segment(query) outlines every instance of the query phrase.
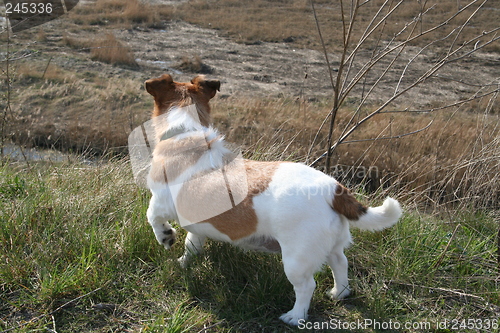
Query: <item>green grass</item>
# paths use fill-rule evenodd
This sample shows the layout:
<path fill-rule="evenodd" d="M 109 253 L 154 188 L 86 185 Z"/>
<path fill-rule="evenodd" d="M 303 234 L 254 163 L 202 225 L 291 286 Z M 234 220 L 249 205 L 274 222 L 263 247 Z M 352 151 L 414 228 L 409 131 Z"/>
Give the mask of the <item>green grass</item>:
<path fill-rule="evenodd" d="M 6 164 L 0 168 L 0 332 L 11 329 L 15 332 L 198 332 L 208 328 L 204 332 L 298 332 L 277 320 L 280 314 L 290 309 L 294 300 L 293 290 L 283 272 L 279 256 L 241 251 L 226 244 L 208 242 L 205 255 L 197 258 L 189 269 L 183 271 L 174 259 L 182 253 L 181 241 L 169 252 L 158 245 L 145 217 L 150 193 L 134 184 L 128 161 L 115 160 L 108 163 L 90 166 L 79 163 L 22 165 Z M 427 321 L 433 323 L 456 319 L 496 319 L 500 314 L 498 284 L 499 274 L 496 261 L 496 234 L 499 226 L 492 215 L 472 210 L 450 213 L 444 218 L 407 211 L 401 222 L 391 229 L 377 233 L 353 231 L 355 242 L 346 252 L 350 263 L 350 278 L 354 294 L 345 301 L 331 301 L 324 293 L 334 284 L 330 271 L 325 268 L 316 274 L 318 285 L 310 308 L 310 320 L 321 322 L 339 320 L 346 322 L 368 319 L 403 322 Z"/>

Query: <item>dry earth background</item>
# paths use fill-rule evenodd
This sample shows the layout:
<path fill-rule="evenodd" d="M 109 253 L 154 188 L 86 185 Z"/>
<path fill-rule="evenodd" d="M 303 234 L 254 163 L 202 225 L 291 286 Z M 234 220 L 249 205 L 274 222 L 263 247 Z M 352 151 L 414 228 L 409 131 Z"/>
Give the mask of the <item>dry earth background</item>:
<path fill-rule="evenodd" d="M 282 4 L 293 16 L 291 25 L 310 27 L 308 32 L 281 27 L 287 22 L 272 21 L 274 16 L 257 19 L 272 5 L 278 14 L 281 6 L 263 1 L 248 3 L 225 1 L 220 6 L 227 6 L 227 16 L 223 19 L 212 12 L 213 5 L 199 1 L 157 1 L 153 2 L 102 0 L 80 2 L 74 10 L 61 18 L 16 34 L 8 42 L 3 41 L 2 56 L 9 59 L 8 81 L 10 85 L 8 121 L 4 131 L 6 137 L 23 146 L 45 147 L 94 155 L 111 151 L 125 152 L 129 132 L 150 117 L 153 102 L 143 87 L 144 80 L 171 72 L 176 80 L 185 81 L 200 73 L 222 80 L 221 92 L 213 102 L 215 123 L 228 138 L 244 148 L 247 155 L 253 158 L 311 160 L 323 153 L 326 146 L 326 128 L 318 132 L 321 123 L 331 109 L 333 94 L 326 62 L 319 43 L 308 2 L 290 1 Z M 487 143 L 498 139 L 498 97 L 494 94 L 450 110 L 424 114 L 393 114 L 375 118 L 352 136 L 353 140 L 407 133 L 424 127 L 434 118 L 433 126 L 426 131 L 402 140 L 340 146 L 335 153 L 336 162 L 347 165 L 376 166 L 386 178 L 398 173 L 418 187 L 436 179 L 440 173 L 449 173 L 467 153 L 478 148 L 473 145 L 479 138 Z M 422 85 L 410 90 L 392 104 L 389 109 L 429 110 L 470 98 L 487 90 L 498 89 L 500 74 L 500 56 L 497 43 L 476 52 L 449 66 Z M 436 43 L 423 50 L 420 45 L 407 45 L 399 57 L 400 63 L 384 74 L 382 81 L 371 94 L 359 116 L 366 114 L 393 95 L 398 82 L 412 82 L 434 65 L 446 46 Z M 339 66 L 340 54 L 337 39 L 339 21 L 322 21 L 334 77 Z M 366 85 L 358 84 L 342 106 L 336 132 L 337 136 L 366 92 Z M 392 59 L 388 58 L 372 68 L 365 81 L 368 86 L 377 80 Z M 493 26 L 500 11 L 492 1 L 479 19 Z M 374 49 L 365 49 L 357 54 L 351 73 L 355 72 L 373 56 Z M 466 176 L 461 169 L 447 184 L 450 188 Z M 319 13 L 333 10 L 328 2 L 320 1 Z M 225 29 L 227 17 L 235 19 L 236 30 Z M 416 2 L 408 2 L 413 16 Z M 206 13 L 205 21 L 197 17 L 197 13 Z M 200 22 L 198 26 L 181 19 Z M 382 47 L 388 41 L 382 41 L 375 49 Z M 401 20 L 411 17 L 403 12 Z M 394 29 L 404 23 L 396 21 Z"/>

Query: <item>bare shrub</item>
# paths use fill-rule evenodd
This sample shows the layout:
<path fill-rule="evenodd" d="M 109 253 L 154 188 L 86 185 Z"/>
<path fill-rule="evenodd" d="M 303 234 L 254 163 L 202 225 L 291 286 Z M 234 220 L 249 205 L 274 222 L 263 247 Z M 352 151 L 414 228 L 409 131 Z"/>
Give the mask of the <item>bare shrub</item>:
<path fill-rule="evenodd" d="M 498 84 L 483 81 L 475 77 L 451 77 L 447 68 L 466 63 L 469 57 L 498 42 L 500 25 L 487 21 L 482 27 L 472 26 L 472 22 L 479 25 L 489 12 L 486 1 L 469 1 L 456 7 L 450 2 L 433 2 L 413 3 L 412 7 L 403 1 L 395 2 L 354 1 L 347 3 L 340 1 L 340 23 L 337 29 L 342 37 L 339 64 L 334 72 L 328 59 L 327 44 L 323 38 L 321 21 L 312 1 L 312 8 L 328 68 L 329 76 L 333 90 L 333 107 L 323 121 L 318 133 L 327 126 L 326 152 L 310 164 L 316 165 L 324 160 L 326 172 L 330 170 L 337 150 L 343 145 L 350 143 L 372 142 L 371 147 L 357 159 L 375 154 L 368 151 L 379 142 L 389 143 L 392 149 L 401 144 L 395 140 L 422 132 L 430 137 L 416 144 L 423 149 L 419 155 L 422 161 L 412 161 L 412 156 L 407 156 L 409 164 L 390 183 L 396 183 L 408 193 L 424 193 L 424 198 L 436 203 L 455 200 L 458 193 L 464 194 L 469 188 L 460 179 L 468 179 L 465 169 L 453 167 L 465 159 L 470 163 L 476 151 L 483 149 L 475 143 L 488 141 L 486 132 L 476 130 L 473 142 L 464 142 L 458 148 L 462 154 L 444 160 L 442 152 L 449 145 L 460 140 L 461 131 L 450 137 L 443 136 L 444 127 L 436 127 L 433 135 L 429 135 L 437 113 L 446 111 L 454 115 L 467 103 L 480 100 L 487 100 L 486 116 L 494 108 L 500 88 Z M 420 90 L 432 89 L 444 80 L 457 80 L 470 88 L 456 99 L 447 98 L 435 106 L 409 101 L 408 97 Z M 434 117 L 425 119 L 425 123 L 412 126 L 401 131 L 393 131 L 393 123 L 400 115 L 404 118 L 416 114 L 427 114 Z M 389 132 L 385 130 L 375 135 L 365 131 L 384 116 L 391 119 Z M 360 96 L 350 109 L 343 107 L 353 94 Z M 347 110 L 348 114 L 341 119 L 350 119 L 342 123 L 338 115 Z M 398 74 L 396 80 L 386 78 L 389 72 Z M 429 59 L 422 65 L 416 65 L 415 59 Z M 441 126 L 460 121 L 453 117 Z M 401 157 L 394 156 L 396 163 L 405 164 Z M 371 52 L 371 57 L 360 57 L 361 52 Z M 475 170 L 474 175 L 490 173 Z M 393 91 L 389 96 L 381 91 Z M 311 148 L 316 144 L 317 136 L 313 141 Z M 454 176 L 448 174 L 450 167 Z M 499 135 L 496 128 L 492 133 Z"/>

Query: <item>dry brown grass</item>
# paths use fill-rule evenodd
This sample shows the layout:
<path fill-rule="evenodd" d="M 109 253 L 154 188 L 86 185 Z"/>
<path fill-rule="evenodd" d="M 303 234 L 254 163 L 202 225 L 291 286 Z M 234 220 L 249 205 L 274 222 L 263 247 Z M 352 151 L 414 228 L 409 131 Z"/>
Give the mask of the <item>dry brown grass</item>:
<path fill-rule="evenodd" d="M 491 112 L 494 101 L 485 98 L 464 105 L 457 110 L 445 110 L 429 114 L 395 114 L 390 117 L 379 117 L 364 125 L 350 140 L 389 136 L 409 132 L 425 126 L 434 118 L 432 126 L 424 132 L 398 139 L 341 144 L 335 151 L 333 173 L 345 183 L 359 191 L 364 191 L 359 181 L 370 169 L 370 189 L 380 194 L 395 193 L 404 201 L 417 204 L 430 203 L 458 202 L 465 205 L 473 204 L 483 207 L 498 207 L 500 164 L 500 114 Z M 40 86 L 36 89 L 23 89 L 24 93 L 11 101 L 16 105 L 22 105 L 12 126 L 13 138 L 20 143 L 84 152 L 102 153 L 109 150 L 126 151 L 128 132 L 148 119 L 153 105 L 135 81 L 126 79 L 105 80 L 97 77 L 92 80 L 82 79 L 51 64 L 43 80 L 44 63 L 37 67 L 17 67 L 15 86 Z M 213 100 L 214 124 L 226 137 L 228 141 L 242 148 L 246 157 L 261 160 L 285 160 L 310 162 L 325 151 L 326 129 L 320 132 L 313 148 L 311 145 L 321 122 L 330 109 L 330 101 L 312 103 L 288 99 L 254 99 L 238 97 Z M 336 138 L 352 113 L 352 109 L 344 108 L 339 111 L 339 126 L 333 134 Z"/>
<path fill-rule="evenodd" d="M 92 59 L 112 64 L 116 64 L 134 66 L 134 67 L 138 66 L 135 60 L 133 53 L 130 48 L 117 39 L 113 34 L 109 33 L 103 38 L 97 41 L 92 45 L 91 50 L 91 57 Z"/>
<path fill-rule="evenodd" d="M 138 66 L 131 48 L 126 45 L 121 41 L 116 38 L 114 34 L 108 33 L 104 36 L 96 40 L 92 39 L 77 37 L 67 32 L 64 31 L 62 41 L 63 44 L 72 48 L 80 50 L 90 50 L 91 58 L 95 60 L 115 65 L 125 65 L 134 67 Z"/>
<path fill-rule="evenodd" d="M 65 31 L 63 34 L 62 43 L 65 45 L 75 49 L 81 49 L 85 50 L 90 48 L 91 44 L 92 44 L 91 41 L 85 38 L 79 38 Z"/>
<path fill-rule="evenodd" d="M 47 37 L 45 32 L 44 31 L 40 29 L 37 33 L 36 36 L 36 40 L 39 42 L 45 42 L 47 41 Z"/>
<path fill-rule="evenodd" d="M 272 1 L 260 0 L 254 1 L 222 0 L 211 2 L 199 0 L 188 2 L 178 8 L 176 13 L 184 20 L 209 28 L 222 30 L 232 37 L 243 42 L 267 41 L 272 42 L 292 41 L 296 46 L 321 49 L 316 27 L 311 10 L 310 2 L 303 0 L 292 0 Z M 452 0 L 439 1 L 435 0 L 422 2 L 412 1 L 405 1 L 378 30 L 375 34 L 382 40 L 392 39 L 406 24 L 423 12 L 428 11 L 418 23 L 414 35 L 433 27 L 452 15 L 463 3 Z M 340 1 L 315 0 L 316 8 L 326 46 L 333 51 L 337 51 L 342 45 L 342 34 Z M 496 27 L 500 19 L 500 11 L 493 9 L 493 2 L 480 11 L 470 23 L 462 31 L 457 44 Z M 432 34 L 416 40 L 413 44 L 422 46 L 432 41 L 443 37 L 450 33 L 458 24 L 466 19 L 479 6 L 474 5 L 459 15 L 455 19 Z M 383 1 L 378 0 L 368 2 L 360 8 L 353 40 L 358 40 Z M 399 40 L 407 39 L 407 34 L 398 35 Z M 388 12 L 392 8 L 388 6 L 379 17 Z M 491 45 L 489 49 L 498 48 L 498 45 Z M 421 7 L 424 2 L 426 7 Z M 371 46 L 375 47 L 375 41 Z"/>
<path fill-rule="evenodd" d="M 96 40 L 92 39 L 77 37 L 67 32 L 64 31 L 62 41 L 63 44 L 72 48 L 80 50 L 89 50 L 92 59 L 114 65 L 123 65 L 137 67 L 138 65 L 135 59 L 132 49 L 116 38 L 114 34 L 110 33 Z"/>
<path fill-rule="evenodd" d="M 93 155 L 100 155 L 110 151 L 117 152 L 126 151 L 128 133 L 136 126 L 147 120 L 152 106 L 144 102 L 142 93 L 137 82 L 129 79 L 119 78 L 112 80 L 104 79 L 99 76 L 92 78 L 81 76 L 63 69 L 51 63 L 44 74 L 46 63 L 23 64 L 13 68 L 14 79 L 13 86 L 23 93 L 13 95 L 11 102 L 15 107 L 15 112 L 9 120 L 8 137 L 20 145 L 44 147 Z"/>
<path fill-rule="evenodd" d="M 118 27 L 128 27 L 133 24 L 144 24 L 153 26 L 161 20 L 170 19 L 174 9 L 167 6 L 153 6 L 144 1 L 136 0 L 129 0 L 125 1 L 119 0 L 98 0 L 95 5 L 81 6 L 70 12 L 69 16 L 71 20 L 78 24 L 83 25 L 113 26 Z"/>

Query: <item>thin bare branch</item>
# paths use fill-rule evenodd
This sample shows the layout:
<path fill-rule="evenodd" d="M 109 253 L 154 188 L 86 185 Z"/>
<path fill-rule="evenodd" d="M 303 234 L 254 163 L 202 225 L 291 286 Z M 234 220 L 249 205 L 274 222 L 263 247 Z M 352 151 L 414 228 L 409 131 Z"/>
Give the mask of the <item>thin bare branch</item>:
<path fill-rule="evenodd" d="M 438 74 L 433 77 L 434 78 L 448 81 L 452 81 L 460 83 L 467 86 L 474 87 L 478 87 L 482 88 L 489 87 L 495 87 L 499 86 L 500 82 L 500 78 L 499 77 L 499 82 L 495 83 L 491 83 L 477 84 L 466 81 L 462 79 L 455 79 L 457 78 L 443 76 Z M 499 64 L 500 66 L 500 62 L 499 60 Z"/>
<path fill-rule="evenodd" d="M 442 68 L 451 63 L 474 53 L 497 40 L 496 32 L 500 28 L 487 32 L 468 41 L 455 48 L 456 42 L 464 29 L 484 5 L 486 1 L 481 1 L 478 7 L 466 18 L 465 22 L 440 39 L 434 39 L 422 48 L 405 63 L 395 87 L 393 95 L 365 117 L 354 123 L 354 119 L 359 115 L 362 106 L 367 102 L 368 98 L 380 84 L 388 72 L 393 69 L 407 46 L 417 39 L 434 32 L 449 23 L 459 15 L 479 2 L 479 0 L 471 1 L 444 20 L 430 28 L 415 35 L 417 22 L 422 22 L 422 17 L 435 7 L 426 8 L 426 3 L 421 7 L 421 11 L 412 21 L 408 23 L 398 32 L 381 52 L 377 54 L 373 53 L 371 57 L 351 79 L 349 79 L 355 58 L 362 46 L 388 19 L 404 1 L 399 1 L 381 17 L 380 16 L 385 7 L 389 4 L 388 0 L 382 4 L 374 15 L 352 51 L 348 51 L 357 11 L 366 1 L 361 4 L 357 1 L 351 3 L 351 13 L 349 22 L 347 22 L 342 0 L 340 4 L 344 37 L 344 47 L 342 53 L 334 91 L 334 105 L 329 115 L 330 121 L 326 166 L 328 170 L 330 163 L 330 158 L 335 148 L 342 143 L 362 124 L 378 114 L 383 113 L 388 106 L 402 95 L 436 75 Z M 363 93 L 362 99 L 353 115 L 335 143 L 332 143 L 333 130 L 337 111 L 352 91 L 362 80 L 366 80 L 367 74 L 377 65 L 394 52 L 396 53 L 378 76 L 374 83 L 371 83 L 367 93 Z M 455 34 L 455 38 L 451 43 L 448 51 L 443 57 L 433 64 L 414 80 L 403 87 L 403 80 L 410 67 L 423 52 L 431 46 L 449 38 Z M 407 36 L 403 42 L 392 45 L 396 38 L 408 30 Z M 479 45 L 478 39 L 487 35 L 494 36 L 485 43 Z M 466 52 L 462 52 L 470 43 L 475 43 L 474 48 Z M 321 125 L 320 130 L 326 123 L 326 118 Z M 317 164 L 318 159 L 311 164 Z M 324 154 L 319 158 L 324 158 Z"/>
<path fill-rule="evenodd" d="M 347 141 L 341 142 L 344 144 L 352 143 L 367 142 L 385 140 L 399 139 L 410 135 L 413 135 L 426 130 L 432 125 L 433 121 L 434 120 L 431 120 L 428 125 L 420 129 L 410 132 L 402 134 L 386 137 L 381 137 L 365 139 Z"/>
<path fill-rule="evenodd" d="M 357 53 L 362 45 L 382 23 L 386 22 L 387 20 L 392 14 L 403 2 L 403 0 L 400 0 L 387 14 L 382 17 L 378 23 L 367 33 L 365 32 L 360 39 L 354 49 L 350 52 L 350 56 L 346 59 L 346 62 L 350 61 L 351 57 L 354 57 Z M 386 1 L 381 7 L 381 9 L 386 5 L 388 1 Z M 369 27 L 372 23 L 375 20 L 372 20 L 368 26 Z M 380 9 L 375 15 L 377 15 L 375 17 L 380 13 Z"/>
<path fill-rule="evenodd" d="M 406 133 L 393 136 L 385 137 L 381 137 L 365 139 L 346 141 L 341 142 L 341 144 L 355 143 L 366 142 L 370 142 L 383 140 L 387 140 L 398 139 L 411 135 L 413 135 L 426 130 L 432 125 L 433 121 L 433 119 L 429 124 L 422 128 L 411 132 Z M 325 152 L 310 164 L 308 165 L 312 167 L 313 167 L 319 163 L 322 159 L 326 157 L 327 153 L 328 152 Z"/>
<path fill-rule="evenodd" d="M 358 126 L 370 119 L 381 111 L 396 99 L 403 94 L 424 82 L 431 77 L 444 66 L 450 63 L 450 62 L 458 60 L 459 58 L 448 60 L 448 58 L 455 54 L 465 46 L 465 44 L 459 48 L 443 58 L 423 74 L 411 84 L 407 87 L 396 93 L 389 99 L 385 102 L 381 106 L 364 118 L 357 123 L 349 130 L 344 132 L 337 141 L 337 143 L 330 147 L 333 150 L 349 136 L 351 135 Z M 467 53 L 468 54 L 472 54 L 473 52 L 477 52 L 478 48 Z M 500 37 L 496 37 L 495 40 L 500 38 Z M 485 45 L 481 46 L 484 47 Z"/>
<path fill-rule="evenodd" d="M 448 53 L 449 55 L 452 51 L 452 50 L 463 30 L 469 23 L 474 16 L 478 13 L 480 9 L 482 9 L 484 5 L 488 0 L 484 0 L 476 9 L 467 19 L 461 26 L 449 48 Z"/>
<path fill-rule="evenodd" d="M 333 72 L 331 68 L 331 64 L 329 60 L 325 42 L 324 41 L 321 30 L 314 4 L 314 0 L 311 0 L 311 6 L 316 25 L 318 34 L 319 36 L 326 62 L 329 74 L 331 85 L 333 90 L 336 90 L 333 77 Z"/>
<path fill-rule="evenodd" d="M 477 1 L 477 0 L 468 4 L 458 11 L 452 15 L 447 19 L 439 24 L 415 36 L 411 37 L 411 36 L 404 41 L 399 43 L 391 48 L 389 48 L 372 61 L 367 62 L 354 77 L 349 84 L 345 88 L 342 95 L 347 96 L 354 87 L 373 67 L 387 56 L 399 48 L 403 47 L 419 38 L 429 34 L 442 27 L 446 25 L 453 19 Z M 358 45 L 351 53 L 351 54 L 355 53 L 362 43 L 358 43 Z M 424 47 L 425 48 L 437 42 L 438 41 L 434 40 Z M 439 40 L 445 40 L 451 33 L 449 35 Z M 400 33 L 405 30 L 407 26 L 404 27 Z M 367 39 L 370 36 L 366 36 Z M 387 15 L 384 17 L 388 17 Z"/>
<path fill-rule="evenodd" d="M 328 144 L 328 148 L 332 146 L 333 134 L 337 112 L 341 104 L 340 102 L 340 98 L 343 87 L 341 86 L 341 82 L 346 61 L 345 61 L 347 54 L 351 38 L 355 20 L 357 15 L 358 9 L 359 0 L 356 0 L 356 3 L 352 5 L 352 9 L 350 17 L 349 26 L 347 31 L 344 35 L 344 46 L 341 58 L 334 91 L 334 104 L 332 109 L 330 113 L 330 121 L 329 132 L 327 140 Z M 331 150 L 328 150 L 325 165 L 327 170 L 329 169 L 332 152 Z M 345 18 L 342 1 L 341 0 L 342 20 L 345 32 Z"/>
<path fill-rule="evenodd" d="M 342 88 L 346 86 L 355 58 L 358 53 L 358 49 L 371 34 L 382 24 L 386 24 L 387 19 L 402 2 L 401 1 L 381 19 L 377 25 L 368 33 L 367 32 L 369 28 L 389 1 L 390 0 L 386 0 L 380 7 L 378 12 L 374 16 L 372 20 L 368 25 L 365 31 L 353 51 L 351 51 L 349 55 L 345 61 L 346 64 L 348 64 L 346 72 L 344 76 L 344 80 L 342 84 Z M 340 94 L 345 96 L 344 89 L 342 89 Z M 344 98 L 341 97 L 339 104 L 342 104 Z M 373 60 L 373 56 L 372 58 L 369 60 Z"/>
<path fill-rule="evenodd" d="M 444 110 L 449 108 L 459 106 L 472 101 L 494 94 L 498 94 L 500 91 L 500 86 L 499 88 L 480 95 L 476 95 L 467 99 L 463 100 L 450 104 L 449 104 L 439 107 L 429 109 L 413 110 L 406 109 L 402 110 L 394 110 L 380 111 L 380 114 L 395 113 L 432 113 L 436 111 Z M 497 86 L 499 85 L 498 83 Z"/>

